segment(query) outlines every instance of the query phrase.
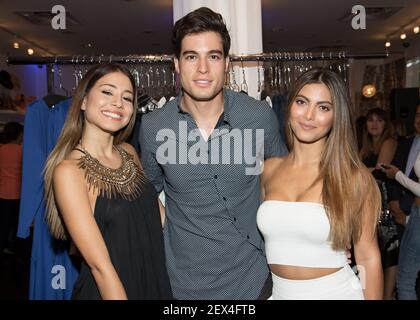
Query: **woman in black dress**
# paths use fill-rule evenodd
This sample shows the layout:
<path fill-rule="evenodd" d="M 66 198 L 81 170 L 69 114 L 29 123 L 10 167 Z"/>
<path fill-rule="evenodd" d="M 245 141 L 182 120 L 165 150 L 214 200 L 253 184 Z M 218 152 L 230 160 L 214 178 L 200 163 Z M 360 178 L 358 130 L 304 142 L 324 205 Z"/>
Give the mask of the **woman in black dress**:
<path fill-rule="evenodd" d="M 171 299 L 172 295 L 165 263 L 161 220 L 156 192 L 144 175 L 134 148 L 124 142 L 129 135 L 134 125 L 136 105 L 136 89 L 134 79 L 125 67 L 114 64 L 101 64 L 90 69 L 77 88 L 65 124 L 55 148 L 49 156 L 45 170 L 45 180 L 47 207 L 47 217 L 53 236 L 62 239 L 71 239 L 83 258 L 80 275 L 73 290 L 73 299 Z"/>
<path fill-rule="evenodd" d="M 375 178 L 381 191 L 382 199 L 382 210 L 381 223 L 378 229 L 378 237 L 381 253 L 382 265 L 384 272 L 384 299 L 389 300 L 394 298 L 398 259 L 399 242 L 396 225 L 388 209 L 388 201 L 386 185 L 387 183 L 387 178 L 380 168 L 378 164 L 387 163 L 391 163 L 395 153 L 397 142 L 391 135 L 391 128 L 389 120 L 385 111 L 379 108 L 374 108 L 368 111 L 366 117 L 364 130 L 362 136 L 362 144 L 360 152 L 360 156 L 363 162 L 369 169 Z"/>

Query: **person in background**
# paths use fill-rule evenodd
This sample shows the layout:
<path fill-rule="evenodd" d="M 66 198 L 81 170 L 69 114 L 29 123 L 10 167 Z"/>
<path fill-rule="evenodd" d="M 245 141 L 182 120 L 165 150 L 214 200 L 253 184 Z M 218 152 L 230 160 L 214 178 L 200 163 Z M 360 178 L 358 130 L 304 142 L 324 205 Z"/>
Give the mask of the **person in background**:
<path fill-rule="evenodd" d="M 383 166 L 386 173 L 389 178 L 394 179 L 403 186 L 412 192 L 415 196 L 411 212 L 408 219 L 402 240 L 399 263 L 398 282 L 398 296 L 399 300 L 414 300 L 420 298 L 416 292 L 416 282 L 420 268 L 420 183 L 417 182 L 409 178 L 397 167 L 388 164 Z M 420 176 L 420 157 L 419 154 L 413 167 L 417 177 Z"/>
<path fill-rule="evenodd" d="M 394 156 L 397 145 L 397 140 L 392 135 L 392 126 L 384 109 L 374 108 L 367 111 L 365 126 L 363 134 L 362 144 L 359 154 L 363 162 L 369 169 L 375 178 L 380 189 L 383 202 L 382 211 L 387 210 L 387 202 L 388 197 L 386 185 L 388 179 L 379 166 L 380 163 L 390 163 Z M 384 299 L 387 300 L 393 299 L 395 295 L 395 288 L 398 265 L 399 240 L 398 236 L 397 227 L 393 220 L 380 225 L 378 230 L 378 234 L 381 252 L 382 264 L 384 272 Z"/>
<path fill-rule="evenodd" d="M 374 179 L 358 157 L 350 110 L 350 101 L 345 84 L 339 75 L 327 69 L 314 68 L 300 76 L 291 89 L 286 117 L 286 135 L 290 153 L 285 157 L 265 160 L 261 183 L 262 187 L 263 202 L 258 210 L 257 219 L 258 226 L 264 237 L 267 259 L 273 276 L 273 294 L 271 299 L 313 299 L 340 300 L 383 299 L 383 278 L 380 254 L 377 241 L 376 231 L 381 205 L 379 190 Z M 360 281 L 347 263 L 346 250 L 354 242 L 354 255 L 360 275 Z"/>
<path fill-rule="evenodd" d="M 366 118 L 365 129 L 363 133 L 362 144 L 359 154 L 363 162 L 369 169 L 372 172 L 379 168 L 378 163 L 390 163 L 394 156 L 398 141 L 391 136 L 391 126 L 385 111 L 379 108 L 375 108 L 368 111 Z"/>
<path fill-rule="evenodd" d="M 62 239 L 71 239 L 83 258 L 80 274 L 73 290 L 72 299 L 171 299 L 172 295 L 166 268 L 161 220 L 156 192 L 145 176 L 134 148 L 125 142 L 129 136 L 134 125 L 136 110 L 136 87 L 133 77 L 127 68 L 116 64 L 106 63 L 94 66 L 86 74 L 76 89 L 66 121 L 56 145 L 47 160 L 44 177 L 47 209 L 47 219 L 53 236 Z"/>
<path fill-rule="evenodd" d="M 7 254 L 14 253 L 15 249 L 17 228 L 19 213 L 19 207 L 21 187 L 22 153 L 22 148 L 23 126 L 19 123 L 15 122 L 11 122 L 6 124 L 0 138 L 0 250 Z"/>
<path fill-rule="evenodd" d="M 420 185 L 418 182 L 420 174 L 420 154 L 418 146 L 418 136 L 420 132 L 420 104 L 418 104 L 415 117 L 414 124 L 417 134 L 412 143 L 408 157 L 406 166 L 405 173 L 398 166 L 387 164 L 383 164 L 383 170 L 389 178 L 394 179 L 405 189 L 410 191 L 415 196 L 401 242 L 397 282 L 398 300 L 414 300 L 420 298 L 416 292 L 416 282 L 418 284 L 418 278 L 420 270 Z M 412 159 L 415 154 L 414 163 Z M 406 141 L 403 142 L 406 146 Z"/>

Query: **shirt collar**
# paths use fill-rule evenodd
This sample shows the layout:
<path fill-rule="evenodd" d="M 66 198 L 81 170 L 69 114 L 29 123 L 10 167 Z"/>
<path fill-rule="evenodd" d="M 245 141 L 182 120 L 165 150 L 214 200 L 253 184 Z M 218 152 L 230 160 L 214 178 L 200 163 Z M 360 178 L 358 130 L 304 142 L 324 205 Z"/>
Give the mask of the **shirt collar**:
<path fill-rule="evenodd" d="M 224 107 L 224 111 L 222 114 L 223 117 L 220 118 L 216 126 L 216 128 L 221 126 L 225 124 L 231 126 L 231 116 L 230 118 L 231 103 L 232 99 L 231 98 L 231 91 L 227 89 L 223 89 Z M 176 99 L 176 102 L 179 114 L 180 114 L 186 115 L 190 113 L 183 111 L 180 104 L 183 94 L 183 90 L 181 89 Z"/>

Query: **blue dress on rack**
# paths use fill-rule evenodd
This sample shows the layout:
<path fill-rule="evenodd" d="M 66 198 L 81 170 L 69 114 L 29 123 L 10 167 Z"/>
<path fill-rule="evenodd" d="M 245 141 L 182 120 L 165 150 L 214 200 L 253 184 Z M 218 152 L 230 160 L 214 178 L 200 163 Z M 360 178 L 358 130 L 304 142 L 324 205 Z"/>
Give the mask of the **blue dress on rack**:
<path fill-rule="evenodd" d="M 48 156 L 54 147 L 64 124 L 71 101 L 68 99 L 50 107 L 41 99 L 29 105 L 25 114 L 23 152 L 21 202 L 17 237 L 26 238 L 30 235 L 30 227 L 33 223 L 34 228 L 30 272 L 29 299 L 40 299 L 59 300 L 70 299 L 74 284 L 78 276 L 78 269 L 68 254 L 67 246 L 65 242 L 55 240 L 50 233 L 45 217 L 43 170 Z"/>

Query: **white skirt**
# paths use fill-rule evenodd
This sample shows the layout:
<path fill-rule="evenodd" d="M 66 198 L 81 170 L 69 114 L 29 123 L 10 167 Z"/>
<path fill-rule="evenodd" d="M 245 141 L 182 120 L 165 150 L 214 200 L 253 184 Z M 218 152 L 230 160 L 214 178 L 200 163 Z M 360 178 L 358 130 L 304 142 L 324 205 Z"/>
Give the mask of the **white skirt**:
<path fill-rule="evenodd" d="M 272 295 L 268 300 L 364 300 L 363 290 L 359 279 L 352 270 L 348 264 L 338 271 L 329 275 L 309 280 L 291 280 L 280 277 L 272 273 L 273 286 Z"/>

